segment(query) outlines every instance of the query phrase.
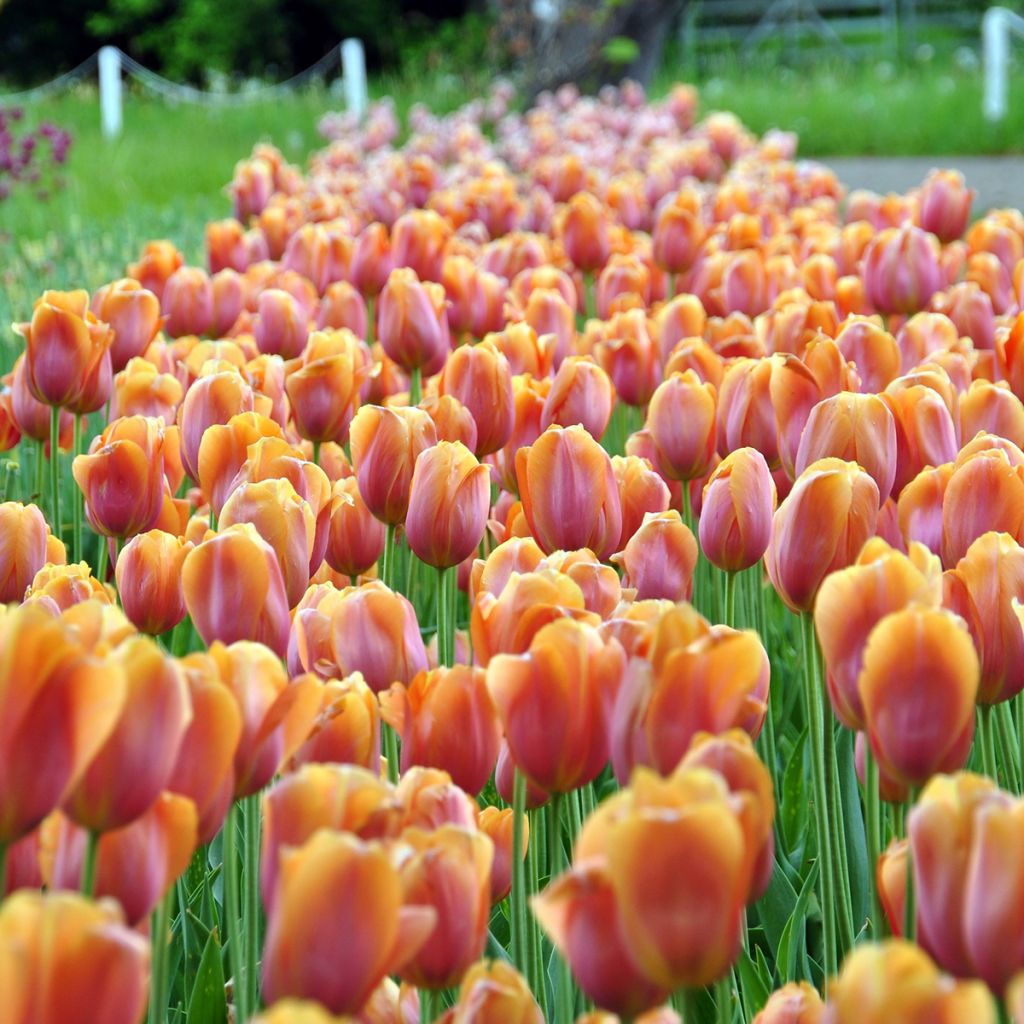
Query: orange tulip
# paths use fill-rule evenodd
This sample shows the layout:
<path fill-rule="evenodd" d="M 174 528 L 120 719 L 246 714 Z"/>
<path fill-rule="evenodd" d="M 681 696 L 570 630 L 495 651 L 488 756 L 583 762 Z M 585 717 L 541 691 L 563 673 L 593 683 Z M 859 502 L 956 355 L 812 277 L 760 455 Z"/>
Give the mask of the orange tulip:
<path fill-rule="evenodd" d="M 517 490 L 515 471 L 515 456 L 519 448 L 534 444 L 542 432 L 542 419 L 545 400 L 550 388 L 550 381 L 546 379 L 539 380 L 527 375 L 513 377 L 513 405 L 514 419 L 512 431 L 504 446 L 489 458 L 502 488 L 509 494 L 515 494 Z"/>
<path fill-rule="evenodd" d="M 419 409 L 365 406 L 357 414 L 351 425 L 351 442 L 352 458 L 360 493 L 368 508 L 375 517 L 390 525 L 396 525 L 404 521 L 407 512 L 414 466 L 420 453 L 437 443 L 436 430 L 428 414 Z"/>
<path fill-rule="evenodd" d="M 168 425 L 175 421 L 176 412 L 184 393 L 181 383 L 173 375 L 161 372 L 152 363 L 140 358 L 133 358 L 113 380 L 114 394 L 111 411 L 113 418 L 133 416 L 162 417 Z"/>
<path fill-rule="evenodd" d="M 631 406 L 642 407 L 649 402 L 661 378 L 658 349 L 653 330 L 654 324 L 648 320 L 645 310 L 634 308 L 617 313 L 599 328 L 599 339 L 594 346 L 594 353 L 599 364 L 608 374 L 620 400 Z"/>
<path fill-rule="evenodd" d="M 482 956 L 487 937 L 490 908 L 490 875 L 494 844 L 484 833 L 447 824 L 429 831 L 417 828 L 406 829 L 402 836 L 402 844 L 411 847 L 411 854 L 401 862 L 399 869 L 406 905 L 434 911 L 436 923 L 429 939 L 398 972 L 400 977 L 421 987 L 446 988 L 458 983 L 469 967 Z"/>
<path fill-rule="evenodd" d="M 649 765 L 665 775 L 674 770 L 689 749 L 693 737 L 700 732 L 720 733 L 737 727 L 756 738 L 763 724 L 768 700 L 770 668 L 766 652 L 754 631 L 736 631 L 726 627 L 711 628 L 687 605 L 663 614 L 654 633 L 650 660 L 635 659 L 630 663 L 615 707 L 611 738 L 612 763 L 618 780 L 625 784 L 636 765 Z"/>
<path fill-rule="evenodd" d="M 594 272 L 605 264 L 610 254 L 609 228 L 609 218 L 607 210 L 591 192 L 579 192 L 569 199 L 562 218 L 557 227 L 558 234 L 567 256 L 574 266 L 585 272 Z"/>
<path fill-rule="evenodd" d="M 323 685 L 320 708 L 311 728 L 309 737 L 297 751 L 292 760 L 293 767 L 309 763 L 332 763 L 353 764 L 376 772 L 380 767 L 380 717 L 377 697 L 365 682 L 360 673 L 356 672 L 340 680 L 329 680 Z"/>
<path fill-rule="evenodd" d="M 211 282 L 206 272 L 198 267 L 181 266 L 165 281 L 160 300 L 162 309 L 166 316 L 166 329 L 168 334 L 175 338 L 187 335 L 201 336 L 209 330 L 213 319 L 213 295 Z"/>
<path fill-rule="evenodd" d="M 93 902 L 73 893 L 41 893 L 25 890 L 14 894 L 0 906 L 0 979 L 3 983 L 5 1023 L 21 1024 L 138 1024 L 144 1016 L 148 993 L 149 951 L 147 942 L 124 924 L 123 914 L 112 901 Z"/>
<path fill-rule="evenodd" d="M 196 483 L 199 479 L 199 450 L 207 428 L 215 424 L 227 424 L 233 416 L 245 412 L 252 412 L 254 408 L 254 398 L 252 389 L 237 371 L 219 371 L 199 378 L 187 391 L 178 409 L 177 423 L 181 431 L 181 461 L 188 476 Z"/>
<path fill-rule="evenodd" d="M 180 742 L 176 762 L 167 785 L 168 790 L 189 798 L 195 806 L 197 814 L 198 843 L 208 843 L 219 830 L 229 807 L 234 790 L 232 769 L 242 732 L 242 715 L 234 695 L 221 678 L 215 661 L 206 653 L 194 653 L 179 661 L 191 701 L 192 718 Z"/>
<path fill-rule="evenodd" d="M 959 404 L 961 435 L 964 439 L 970 439 L 980 432 L 987 432 L 1001 436 L 1019 446 L 1024 445 L 1024 403 L 1011 391 L 1005 382 L 994 383 L 986 380 L 975 380 L 967 392 L 960 395 Z"/>
<path fill-rule="evenodd" d="M 450 395 L 428 397 L 419 405 L 431 418 L 434 423 L 438 441 L 459 441 L 472 451 L 477 447 L 477 426 L 470 411 L 456 398 Z"/>
<path fill-rule="evenodd" d="M 35 504 L 23 505 L 17 502 L 0 503 L 0 603 L 20 602 L 36 575 L 46 563 L 56 560 L 50 556 L 57 553 L 59 561 L 63 561 L 55 547 L 45 518 Z"/>
<path fill-rule="evenodd" d="M 797 476 L 820 458 L 833 457 L 860 464 L 878 485 L 880 503 L 889 497 L 896 474 L 897 448 L 895 420 L 886 405 L 879 396 L 842 392 L 817 404 L 812 411 L 801 437 L 795 468 Z"/>
<path fill-rule="evenodd" d="M 544 551 L 571 550 L 588 547 L 602 560 L 612 553 L 621 536 L 621 508 L 615 477 L 608 455 L 581 426 L 565 428 L 552 426 L 545 431 L 534 445 L 520 449 L 516 456 L 516 473 L 524 510 L 531 532 Z"/>
<path fill-rule="evenodd" d="M 878 233 L 865 250 L 863 276 L 867 298 L 874 308 L 886 314 L 897 313 L 912 313 L 925 308 L 931 297 L 942 286 L 941 273 L 938 258 L 939 247 L 934 237 L 916 227 L 906 225 L 900 228 L 888 228 Z"/>
<path fill-rule="evenodd" d="M 525 321 L 508 323 L 503 329 L 486 334 L 483 340 L 494 345 L 506 358 L 513 376 L 529 375 L 537 379 L 548 378 L 551 374 L 559 340 L 552 332 L 540 333 Z"/>
<path fill-rule="evenodd" d="M 442 1024 L 544 1024 L 543 1015 L 526 981 L 509 962 L 494 960 L 475 963 L 463 977 L 457 1000 L 453 1007 L 442 1019 Z"/>
<path fill-rule="evenodd" d="M 667 511 L 671 504 L 671 495 L 667 485 L 648 460 L 634 455 L 613 456 L 611 461 L 618 487 L 622 516 L 622 528 L 617 548 L 622 551 L 639 529 L 648 513 L 659 513 Z"/>
<path fill-rule="evenodd" d="M 284 851 L 262 959 L 262 994 L 267 1003 L 288 996 L 316 1000 L 334 1014 L 357 1013 L 384 977 L 402 968 L 430 937 L 438 916 L 432 907 L 404 905 L 401 877 L 384 847 L 325 830 L 316 833 L 304 846 Z M 309 915 L 311 905 L 319 906 L 321 913 Z"/>
<path fill-rule="evenodd" d="M 889 388 L 881 397 L 893 414 L 896 430 L 897 454 L 896 472 L 892 494 L 898 498 L 904 487 L 928 466 L 938 466 L 956 458 L 958 447 L 955 422 L 951 413 L 939 394 L 921 383 L 903 388 Z"/>
<path fill-rule="evenodd" d="M 104 833 L 97 847 L 95 891 L 98 898 L 111 897 L 121 905 L 129 925 L 137 926 L 147 918 L 188 865 L 198 842 L 196 808 L 190 799 L 170 793 L 162 793 L 143 814 L 127 825 Z M 59 812 L 47 819 L 42 828 L 40 856 L 45 882 L 49 889 L 78 890 L 87 840 L 87 833 Z"/>
<path fill-rule="evenodd" d="M 294 359 L 300 356 L 307 343 L 309 328 L 307 312 L 302 303 L 288 291 L 281 288 L 268 288 L 260 292 L 257 302 L 257 312 L 253 324 L 253 336 L 260 353 L 279 355 L 286 359 Z"/>
<path fill-rule="evenodd" d="M 523 319 L 539 336 L 553 339 L 552 364 L 557 371 L 566 357 L 570 357 L 575 348 L 576 334 L 575 308 L 576 302 L 575 288 L 571 284 L 564 292 L 556 287 L 536 287 L 528 294 L 523 311 Z"/>
<path fill-rule="evenodd" d="M 330 567 L 344 575 L 355 577 L 369 571 L 383 554 L 386 538 L 384 525 L 371 514 L 359 491 L 356 477 L 349 477 L 336 482 L 331 490 L 335 500 L 332 505 L 325 558 Z"/>
<path fill-rule="evenodd" d="M 7 845 L 30 833 L 71 792 L 117 723 L 124 700 L 124 681 L 120 672 L 90 655 L 71 626 L 34 605 L 4 611 L 0 618 L 0 836 L 0 844 Z M 37 754 L 41 749 L 50 752 L 42 761 Z"/>
<path fill-rule="evenodd" d="M 182 587 L 187 610 L 204 642 L 209 646 L 216 639 L 228 644 L 238 640 L 254 640 L 265 644 L 283 658 L 287 649 L 289 625 L 288 602 L 283 574 L 274 550 L 250 523 L 241 523 L 203 541 L 186 556 L 182 569 Z"/>
<path fill-rule="evenodd" d="M 934 170 L 929 173 L 920 189 L 919 198 L 918 224 L 924 230 L 937 236 L 941 242 L 951 242 L 962 237 L 967 226 L 973 200 L 976 194 L 975 190 L 967 188 L 962 174 L 954 170 Z"/>
<path fill-rule="evenodd" d="M 715 388 L 710 383 L 702 383 L 694 371 L 689 370 L 682 374 L 676 373 L 667 378 L 654 392 L 648 408 L 646 426 L 650 432 L 657 450 L 659 469 L 671 479 L 687 481 L 702 476 L 709 470 L 716 451 Z"/>
<path fill-rule="evenodd" d="M 434 375 L 442 369 L 451 349 L 450 333 L 445 308 L 445 292 L 440 284 L 421 281 L 413 269 L 406 267 L 398 267 L 390 273 L 378 299 L 377 312 L 378 336 L 386 354 L 408 373 L 419 368 L 425 377 Z"/>
<path fill-rule="evenodd" d="M 297 365 L 290 363 L 285 385 L 297 430 L 302 437 L 315 442 L 332 442 L 343 444 L 347 443 L 351 421 L 360 404 L 360 389 L 370 369 L 354 335 L 346 331 L 336 331 L 327 336 L 318 331 L 310 336 L 302 361 Z"/>
<path fill-rule="evenodd" d="M 823 1024 L 916 1024 L 927 1021 L 931 1024 L 956 1024 L 961 1021 L 982 1024 L 995 1024 L 997 1018 L 991 998 L 982 984 L 975 982 L 958 982 L 942 975 L 926 953 L 910 942 L 894 939 L 881 943 L 861 945 L 847 957 L 840 975 L 831 982 Z"/>
<path fill-rule="evenodd" d="M 725 455 L 742 447 L 754 447 L 762 453 L 770 468 L 776 468 L 780 463 L 777 427 L 769 389 L 773 365 L 770 360 L 744 359 L 736 360 L 727 370 L 718 393 L 717 417 L 719 454 Z"/>
<path fill-rule="evenodd" d="M 444 366 L 439 382 L 439 394 L 456 397 L 470 412 L 477 426 L 477 441 L 475 452 L 479 457 L 496 452 L 508 442 L 515 422 L 511 371 L 507 360 L 492 342 L 486 340 L 476 345 L 458 347 L 450 356 Z"/>
<path fill-rule="evenodd" d="M 349 281 L 341 281 L 330 284 L 321 299 L 317 320 L 318 330 L 346 328 L 359 338 L 367 339 L 368 312 L 365 300 Z"/>
<path fill-rule="evenodd" d="M 816 989 L 806 981 L 796 983 L 789 983 L 772 993 L 762 1009 L 753 1019 L 752 1024 L 821 1024 L 825 1011 L 825 1005 Z"/>
<path fill-rule="evenodd" d="M 705 230 L 699 215 L 677 204 L 667 202 L 659 209 L 652 235 L 653 253 L 656 264 L 670 274 L 681 274 L 690 268 L 705 237 Z"/>
<path fill-rule="evenodd" d="M 446 220 L 433 210 L 413 209 L 399 216 L 392 227 L 391 240 L 391 256 L 395 267 L 411 267 L 423 280 L 440 281 L 445 247 L 452 229 Z"/>
<path fill-rule="evenodd" d="M 165 282 L 184 262 L 181 254 L 169 240 L 148 241 L 144 247 L 142 256 L 138 262 L 128 265 L 127 276 L 140 282 L 143 286 L 156 294 L 158 298 L 162 297 Z"/>
<path fill-rule="evenodd" d="M 793 611 L 811 611 L 821 583 L 828 574 L 851 564 L 867 539 L 873 535 L 878 511 L 878 489 L 873 479 L 856 464 L 829 458 L 811 464 L 797 479 L 790 494 L 775 512 L 770 543 L 765 554 L 765 563 L 770 580 L 784 602 Z"/>
<path fill-rule="evenodd" d="M 509 895 L 512 883 L 514 850 L 513 841 L 513 811 L 511 807 L 501 809 L 490 804 L 478 812 L 477 827 L 491 838 L 494 845 L 494 859 L 491 871 L 491 899 L 492 905 L 500 902 Z M 519 857 L 525 859 L 529 838 L 529 818 L 523 818 L 523 839 Z"/>
<path fill-rule="evenodd" d="M 727 572 L 736 572 L 750 567 L 760 560 L 768 547 L 776 505 L 776 486 L 763 456 L 754 448 L 740 448 L 726 456 L 713 471 L 703 489 L 699 521 L 700 548 L 710 563 Z"/>
<path fill-rule="evenodd" d="M 124 702 L 115 725 L 64 802 L 64 810 L 77 824 L 99 834 L 128 824 L 144 813 L 167 786 L 179 754 L 179 748 L 192 717 L 189 692 L 177 663 L 148 638 L 138 637 L 125 641 L 108 656 L 108 665 L 124 679 Z"/>
<path fill-rule="evenodd" d="M 92 599 L 108 605 L 114 602 L 111 591 L 92 576 L 88 563 L 83 562 L 70 565 L 46 563 L 37 573 L 25 594 L 24 603 L 40 603 L 59 613 L 65 611 L 75 605 Z"/>
<path fill-rule="evenodd" d="M 917 541 L 921 543 L 936 555 L 940 554 L 942 542 L 942 507 L 945 490 L 953 471 L 953 463 L 947 463 L 937 467 L 924 469 L 902 489 L 897 504 L 897 514 L 900 531 L 906 543 Z"/>
<path fill-rule="evenodd" d="M 536 633 L 527 652 L 521 655 L 498 655 L 489 660 L 486 681 L 499 714 L 514 762 L 530 781 L 549 792 L 568 792 L 594 779 L 608 760 L 611 712 L 625 665 L 624 652 L 615 640 L 605 645 L 594 627 L 568 618 L 549 623 Z"/>
<path fill-rule="evenodd" d="M 229 268 L 225 268 L 213 274 L 211 281 L 213 296 L 213 321 L 211 329 L 213 335 L 217 337 L 225 336 L 232 332 L 243 311 L 247 298 L 247 281 L 242 275 Z"/>
<path fill-rule="evenodd" d="M 415 766 L 403 775 L 395 790 L 396 795 L 404 813 L 401 822 L 401 828 L 435 829 L 447 824 L 471 831 L 475 830 L 478 811 L 477 802 L 453 783 L 450 776 L 441 770 Z"/>
<path fill-rule="evenodd" d="M 125 546 L 118 557 L 115 573 L 119 596 L 126 615 L 139 630 L 154 636 L 168 631 L 184 619 L 186 613 L 181 577 L 184 560 L 193 549 L 193 543 L 159 530 L 153 530 L 133 537 Z"/>
<path fill-rule="evenodd" d="M 692 593 L 693 576 L 698 554 L 697 543 L 690 529 L 683 523 L 679 512 L 673 509 L 663 513 L 647 513 L 642 524 L 619 554 L 612 556 L 612 560 L 623 568 L 623 586 L 635 588 L 637 600 L 663 598 L 673 601 L 687 601 Z"/>
<path fill-rule="evenodd" d="M 967 759 L 974 730 L 974 708 L 979 682 L 979 660 L 964 622 L 945 610 L 912 606 L 882 618 L 868 636 L 858 685 L 870 747 L 881 767 L 896 780 L 918 786 L 937 772 L 959 769 Z"/>
<path fill-rule="evenodd" d="M 605 371 L 588 357 L 570 356 L 563 360 L 556 373 L 546 398 L 541 416 L 541 428 L 545 429 L 553 424 L 568 427 L 578 424 L 584 427 L 591 436 L 599 440 L 605 433 L 611 416 L 615 395 L 611 379 Z"/>
<path fill-rule="evenodd" d="M 235 415 L 225 424 L 213 424 L 206 429 L 199 447 L 197 467 L 199 483 L 215 514 L 219 516 L 234 487 L 235 480 L 247 460 L 248 448 L 265 438 L 282 438 L 282 430 L 278 423 L 258 413 L 251 412 Z"/>
<path fill-rule="evenodd" d="M 87 384 L 100 366 L 113 341 L 113 331 L 109 325 L 98 320 L 88 308 L 88 294 L 83 290 L 69 292 L 47 291 L 34 304 L 31 322 L 15 325 L 15 330 L 26 340 L 25 367 L 27 384 L 33 396 L 45 405 L 70 407 L 80 399 Z"/>
<path fill-rule="evenodd" d="M 162 324 L 160 302 L 156 295 L 131 278 L 124 278 L 98 289 L 93 295 L 91 309 L 98 319 L 112 328 L 113 336 L 110 352 L 112 370 L 116 373 L 122 370 L 132 358 L 142 356 L 159 331 Z"/>
<path fill-rule="evenodd" d="M 829 575 L 821 585 L 814 608 L 815 625 L 827 669 L 827 686 L 834 713 L 843 725 L 856 731 L 865 730 L 864 710 L 858 686 L 867 640 L 874 626 L 886 616 L 911 604 L 938 607 L 942 598 L 938 560 L 917 543 L 910 544 L 909 556 L 894 550 L 881 539 L 869 540 L 852 565 Z"/>
<path fill-rule="evenodd" d="M 449 773 L 456 785 L 473 795 L 479 794 L 492 774 L 497 758 L 502 734 L 496 711 L 486 685 L 484 669 L 457 665 L 451 668 L 440 668 L 417 674 L 407 686 L 395 684 L 381 696 L 382 718 L 397 731 L 402 741 L 401 768 L 403 772 L 416 764 L 443 769 Z"/>

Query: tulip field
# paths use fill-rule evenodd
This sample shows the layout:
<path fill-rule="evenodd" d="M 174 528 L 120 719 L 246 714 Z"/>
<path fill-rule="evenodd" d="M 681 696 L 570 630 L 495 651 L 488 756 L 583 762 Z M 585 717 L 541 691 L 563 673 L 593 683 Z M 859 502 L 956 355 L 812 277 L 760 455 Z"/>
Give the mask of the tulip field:
<path fill-rule="evenodd" d="M 3 342 L 13 359 L 0 402 L 0 1024 L 989 1024 L 1024 1021 L 1024 221 L 1020 210 L 972 211 L 973 193 L 956 169 L 936 170 L 905 196 L 848 191 L 825 165 L 797 160 L 794 134 L 753 134 L 728 112 L 698 116 L 696 90 L 680 85 L 656 102 L 629 81 L 589 98 L 568 87 L 518 112 L 505 85 L 443 117 L 414 106 L 404 127 L 389 103 L 321 122 L 327 141 L 301 168 L 264 143 L 237 163 L 221 219 L 205 224 L 205 265 L 188 264 L 174 236 L 123 253 L 124 275 L 89 292 L 36 289 Z"/>

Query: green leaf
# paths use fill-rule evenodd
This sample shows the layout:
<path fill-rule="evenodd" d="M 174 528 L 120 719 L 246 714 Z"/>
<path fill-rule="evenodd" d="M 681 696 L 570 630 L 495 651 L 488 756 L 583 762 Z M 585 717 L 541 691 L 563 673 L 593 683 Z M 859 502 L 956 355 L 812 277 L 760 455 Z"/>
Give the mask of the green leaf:
<path fill-rule="evenodd" d="M 776 968 L 780 983 L 796 980 L 798 976 L 797 971 L 797 962 L 806 952 L 806 934 L 805 923 L 807 915 L 807 905 L 818 878 L 819 864 L 815 861 L 805 879 L 792 913 L 784 929 L 778 948 Z M 784 974 L 780 974 L 780 968 L 784 970 Z"/>
<path fill-rule="evenodd" d="M 755 964 L 747 950 L 743 949 L 737 962 L 737 968 L 741 985 L 741 996 L 745 1020 L 751 1019 L 766 1003 L 772 989 L 772 976 L 760 948 L 755 949 L 759 962 Z"/>
<path fill-rule="evenodd" d="M 188 1014 L 189 1024 L 227 1024 L 227 1011 L 225 985 L 220 948 L 216 932 L 212 932 L 205 946 L 195 979 Z"/>
<path fill-rule="evenodd" d="M 756 905 L 758 919 L 763 929 L 769 948 L 777 950 L 784 930 L 798 899 L 797 892 L 776 859 L 773 874 L 766 891 Z"/>
<path fill-rule="evenodd" d="M 807 742 L 807 731 L 805 728 L 797 739 L 787 762 L 783 776 L 778 814 L 780 831 L 787 853 L 805 849 L 808 832 L 809 804 L 808 798 L 809 788 L 806 782 L 807 759 L 804 755 Z M 797 865 L 803 859 L 796 858 Z"/>
<path fill-rule="evenodd" d="M 839 773 L 838 777 L 844 820 L 855 933 L 867 919 L 869 914 L 869 887 L 873 882 L 873 866 L 869 862 L 865 824 L 855 768 L 853 733 L 846 729 L 841 729 L 836 746 Z"/>

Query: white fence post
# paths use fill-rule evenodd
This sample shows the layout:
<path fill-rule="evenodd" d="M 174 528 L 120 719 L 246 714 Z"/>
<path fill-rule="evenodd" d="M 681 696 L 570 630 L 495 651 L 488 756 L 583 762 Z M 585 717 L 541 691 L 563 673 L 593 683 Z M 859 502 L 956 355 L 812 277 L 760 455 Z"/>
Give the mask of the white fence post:
<path fill-rule="evenodd" d="M 121 133 L 123 120 L 122 100 L 121 57 L 119 49 L 112 46 L 103 46 L 99 52 L 99 85 L 102 133 L 107 138 L 115 138 Z"/>
<path fill-rule="evenodd" d="M 362 118 L 366 111 L 368 103 L 368 95 L 364 47 L 361 41 L 355 38 L 348 38 L 341 43 L 341 57 L 347 110 L 355 114 L 357 118 Z"/>

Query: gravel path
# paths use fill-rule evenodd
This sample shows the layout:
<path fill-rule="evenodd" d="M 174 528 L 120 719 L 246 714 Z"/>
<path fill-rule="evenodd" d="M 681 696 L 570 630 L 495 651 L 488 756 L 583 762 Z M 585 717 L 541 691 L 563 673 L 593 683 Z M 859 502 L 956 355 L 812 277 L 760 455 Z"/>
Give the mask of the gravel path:
<path fill-rule="evenodd" d="M 920 183 L 931 168 L 957 168 L 963 172 L 968 184 L 977 190 L 975 215 L 989 208 L 1011 206 L 1024 210 L 1024 157 L 937 156 L 933 157 L 850 157 L 822 158 L 821 162 L 833 168 L 842 182 L 851 188 L 865 188 L 882 193 L 893 191 L 902 192 Z"/>

